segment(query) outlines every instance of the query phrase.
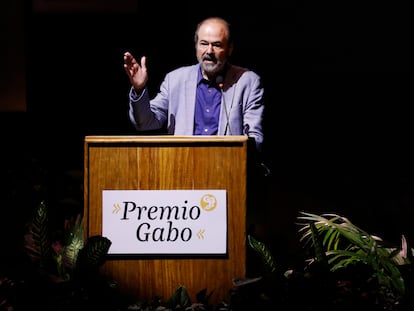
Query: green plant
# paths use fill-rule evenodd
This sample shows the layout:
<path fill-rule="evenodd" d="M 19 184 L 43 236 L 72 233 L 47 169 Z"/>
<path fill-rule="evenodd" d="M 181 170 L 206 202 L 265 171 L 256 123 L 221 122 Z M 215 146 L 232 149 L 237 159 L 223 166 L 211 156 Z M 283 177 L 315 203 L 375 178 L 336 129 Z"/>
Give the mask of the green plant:
<path fill-rule="evenodd" d="M 345 217 L 335 214 L 326 214 L 318 215 L 310 213 L 302 212 L 298 218 L 301 222 L 299 223 L 301 236 L 300 240 L 308 247 L 314 250 L 314 256 L 308 260 L 309 265 L 317 263 L 328 268 L 330 272 L 335 272 L 348 270 L 357 271 L 354 267 L 363 267 L 368 273 L 366 281 L 370 283 L 374 288 L 376 298 L 384 301 L 388 301 L 392 300 L 392 304 L 397 305 L 406 297 L 406 287 L 405 280 L 402 273 L 402 268 L 412 264 L 412 259 L 413 250 L 409 248 L 406 239 L 402 235 L 401 244 L 397 247 L 391 247 L 384 241 L 380 237 L 372 235 L 355 225 Z"/>
<path fill-rule="evenodd" d="M 157 296 L 152 299 L 152 301 L 147 301 L 143 302 L 139 301 L 133 304 L 130 304 L 127 308 L 128 310 L 147 311 L 211 311 L 215 308 L 208 301 L 212 293 L 207 294 L 207 289 L 202 290 L 196 294 L 196 302 L 192 303 L 186 287 L 180 285 L 175 291 L 166 301 L 163 301 L 161 297 Z M 226 311 L 227 309 L 221 306 L 220 310 Z"/>
<path fill-rule="evenodd" d="M 111 242 L 108 238 L 97 236 L 89 237 L 85 244 L 84 237 L 83 222 L 80 214 L 74 219 L 65 221 L 63 225 L 63 233 L 59 236 L 50 231 L 49 212 L 46 204 L 42 201 L 35 210 L 33 216 L 27 226 L 27 230 L 24 241 L 24 247 L 29 257 L 42 273 L 48 276 L 51 281 L 58 282 L 67 281 L 90 272 L 95 272 L 100 266 L 104 264 Z"/>
<path fill-rule="evenodd" d="M 272 253 L 265 243 L 262 242 L 258 240 L 251 235 L 247 235 L 248 246 L 252 249 L 259 255 L 263 264 L 264 265 L 266 274 L 270 274 L 271 275 L 275 273 L 276 271 L 276 267 L 275 260 L 272 254 Z"/>

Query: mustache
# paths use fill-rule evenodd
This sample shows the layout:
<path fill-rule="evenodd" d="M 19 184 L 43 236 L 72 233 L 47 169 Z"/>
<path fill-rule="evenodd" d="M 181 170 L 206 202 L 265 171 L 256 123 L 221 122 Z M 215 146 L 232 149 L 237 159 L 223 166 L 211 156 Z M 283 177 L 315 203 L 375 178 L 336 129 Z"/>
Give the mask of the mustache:
<path fill-rule="evenodd" d="M 217 57 L 216 59 L 215 55 L 207 54 L 203 57 L 203 60 L 212 61 L 217 61 Z"/>

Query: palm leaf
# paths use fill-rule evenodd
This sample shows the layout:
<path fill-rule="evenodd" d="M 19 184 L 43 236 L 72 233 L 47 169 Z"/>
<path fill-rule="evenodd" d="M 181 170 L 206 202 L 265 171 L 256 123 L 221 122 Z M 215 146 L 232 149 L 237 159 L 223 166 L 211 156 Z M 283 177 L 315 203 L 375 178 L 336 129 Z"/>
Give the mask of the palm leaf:
<path fill-rule="evenodd" d="M 306 223 L 298 223 L 302 227 L 298 230 L 302 235 L 300 239 L 306 246 L 313 245 L 316 250 L 320 250 L 321 245 L 317 244 L 316 234 L 323 236 L 322 241 L 322 246 L 327 257 L 331 271 L 336 271 L 358 263 L 362 263 L 370 267 L 379 284 L 383 284 L 388 287 L 401 294 L 405 291 L 404 281 L 397 264 L 403 260 L 397 255 L 401 255 L 407 251 L 407 247 L 403 239 L 402 244 L 401 251 L 385 247 L 385 244 L 381 238 L 370 234 L 350 222 L 347 218 L 334 214 L 325 214 L 319 215 L 303 212 L 298 218 Z"/>
<path fill-rule="evenodd" d="M 312 223 L 310 224 L 310 228 L 312 235 L 312 240 L 315 252 L 315 254 L 316 260 L 325 266 L 328 266 L 327 256 L 326 255 L 323 248 L 323 243 L 320 239 L 319 233 L 316 226 Z"/>

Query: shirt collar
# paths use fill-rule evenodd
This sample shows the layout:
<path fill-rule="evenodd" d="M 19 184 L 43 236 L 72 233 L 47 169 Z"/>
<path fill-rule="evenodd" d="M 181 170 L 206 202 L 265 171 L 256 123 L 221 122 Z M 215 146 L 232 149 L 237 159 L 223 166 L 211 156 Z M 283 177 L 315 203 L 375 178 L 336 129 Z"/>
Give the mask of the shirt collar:
<path fill-rule="evenodd" d="M 197 81 L 197 85 L 200 85 L 201 83 L 210 84 L 214 84 L 214 81 L 210 81 L 203 78 L 202 72 L 201 70 L 201 66 L 199 66 Z M 224 77 L 222 78 L 224 78 L 227 71 L 227 69 L 229 65 L 227 64 L 225 69 L 221 75 Z M 222 80 L 224 81 L 224 79 Z"/>
<path fill-rule="evenodd" d="M 200 65 L 198 72 L 197 83 L 197 85 L 201 85 L 199 84 L 204 83 L 208 84 L 209 82 L 208 80 L 204 79 L 202 74 L 201 67 Z"/>

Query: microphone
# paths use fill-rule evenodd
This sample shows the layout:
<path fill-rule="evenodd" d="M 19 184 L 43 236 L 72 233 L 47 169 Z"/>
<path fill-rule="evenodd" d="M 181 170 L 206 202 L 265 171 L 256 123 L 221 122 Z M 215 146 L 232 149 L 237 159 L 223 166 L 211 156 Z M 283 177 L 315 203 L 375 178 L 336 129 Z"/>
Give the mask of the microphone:
<path fill-rule="evenodd" d="M 222 90 L 223 86 L 223 80 L 224 82 L 223 76 L 219 75 L 220 76 L 217 76 L 215 81 L 219 88 Z"/>
<path fill-rule="evenodd" d="M 226 125 L 224 134 L 225 133 L 226 134 L 228 128 L 229 132 L 229 135 L 232 135 L 230 126 L 230 122 L 229 115 L 226 104 L 223 90 L 224 80 L 223 76 L 219 75 L 218 75 L 215 80 L 215 81 L 221 92 L 222 98 L 222 103 L 224 107 L 225 111 L 226 119 Z"/>

